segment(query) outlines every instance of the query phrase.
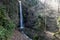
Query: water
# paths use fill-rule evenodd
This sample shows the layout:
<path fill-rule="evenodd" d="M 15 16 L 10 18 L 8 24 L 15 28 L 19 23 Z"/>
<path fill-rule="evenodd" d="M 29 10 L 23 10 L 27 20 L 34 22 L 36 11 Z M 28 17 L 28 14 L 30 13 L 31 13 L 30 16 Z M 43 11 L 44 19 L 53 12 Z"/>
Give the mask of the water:
<path fill-rule="evenodd" d="M 22 8 L 21 1 L 19 1 L 20 7 L 20 28 L 22 31 L 21 31 L 23 35 L 24 36 L 28 39 L 31 40 L 33 39 L 31 39 L 26 35 L 25 34 L 23 31 L 24 25 L 23 23 L 23 19 Z"/>
<path fill-rule="evenodd" d="M 23 23 L 23 17 L 22 10 L 22 6 L 21 1 L 19 1 L 20 7 L 20 29 L 23 29 L 24 28 Z"/>

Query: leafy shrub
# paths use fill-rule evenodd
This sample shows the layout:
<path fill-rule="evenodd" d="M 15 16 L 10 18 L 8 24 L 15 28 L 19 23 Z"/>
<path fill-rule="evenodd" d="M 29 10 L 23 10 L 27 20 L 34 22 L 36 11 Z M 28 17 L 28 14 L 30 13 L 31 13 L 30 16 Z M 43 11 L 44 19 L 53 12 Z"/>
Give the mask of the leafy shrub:
<path fill-rule="evenodd" d="M 39 37 L 36 33 L 35 36 L 34 35 L 33 40 L 38 40 L 39 38 Z"/>
<path fill-rule="evenodd" d="M 60 15 L 57 19 L 57 25 L 59 29 L 60 32 Z"/>
<path fill-rule="evenodd" d="M 6 9 L 2 7 L 0 7 L 0 40 L 9 40 L 10 36 L 11 36 L 13 31 L 15 27 L 15 24 L 8 18 L 6 14 L 7 14 L 6 11 Z"/>
<path fill-rule="evenodd" d="M 45 37 L 37 34 L 35 34 L 33 38 L 33 40 L 45 40 Z"/>
<path fill-rule="evenodd" d="M 37 19 L 35 24 L 35 28 L 40 31 L 44 31 L 45 26 L 45 22 L 43 18 L 42 16 L 41 18 L 40 14 Z"/>

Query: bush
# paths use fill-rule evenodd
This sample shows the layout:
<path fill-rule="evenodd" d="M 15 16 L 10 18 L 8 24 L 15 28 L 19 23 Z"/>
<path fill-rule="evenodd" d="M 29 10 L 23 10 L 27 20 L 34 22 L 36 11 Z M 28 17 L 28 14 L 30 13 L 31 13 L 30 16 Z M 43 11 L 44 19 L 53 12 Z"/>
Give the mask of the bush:
<path fill-rule="evenodd" d="M 9 39 L 12 34 L 15 27 L 15 25 L 8 17 L 7 19 L 7 15 L 5 14 L 7 14 L 5 10 L 7 9 L 0 7 L 0 40 L 9 40 Z"/>
<path fill-rule="evenodd" d="M 39 38 L 39 37 L 36 33 L 35 36 L 34 35 L 33 40 L 38 40 Z"/>

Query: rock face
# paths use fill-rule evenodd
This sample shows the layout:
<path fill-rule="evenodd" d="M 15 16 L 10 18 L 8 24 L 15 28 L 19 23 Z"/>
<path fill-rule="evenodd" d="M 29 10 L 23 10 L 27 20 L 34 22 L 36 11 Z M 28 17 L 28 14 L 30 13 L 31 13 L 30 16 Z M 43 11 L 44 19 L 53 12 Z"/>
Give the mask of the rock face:
<path fill-rule="evenodd" d="M 57 27 L 57 18 L 59 16 L 59 8 L 60 6 L 59 6 L 59 0 L 38 0 L 37 2 L 36 0 L 31 0 L 29 1 L 29 0 L 21 0 L 22 1 L 23 7 L 26 7 L 22 9 L 25 10 L 23 11 L 24 12 L 23 14 L 24 14 L 24 17 L 25 19 L 24 19 L 25 21 L 24 22 L 25 22 L 25 25 L 28 29 L 25 29 L 26 31 L 25 31 L 27 35 L 31 36 L 30 35 L 33 35 L 34 36 L 33 34 L 38 34 L 39 33 L 41 34 L 41 31 L 38 29 L 41 28 L 41 27 L 44 28 L 44 31 L 42 31 L 42 32 L 44 32 L 44 31 L 48 31 L 52 33 L 53 32 L 54 33 L 54 32 L 57 32 L 60 29 Z M 36 30 L 39 30 L 40 32 L 38 32 Z M 42 23 L 44 26 L 41 26 Z M 45 35 L 47 38 L 48 39 L 48 37 Z M 49 39 L 49 40 L 52 40 L 52 39 Z M 24 11 L 26 11 L 25 13 Z M 41 22 L 43 20 L 43 22 Z M 42 33 L 44 35 L 44 33 Z M 29 34 L 31 34 L 29 35 Z M 36 3 L 36 4 L 35 4 Z M 40 18 L 40 19 L 39 19 Z M 29 30 L 29 31 L 28 31 Z M 35 30 L 35 31 L 34 30 Z M 41 35 L 40 35 L 41 36 Z"/>
<path fill-rule="evenodd" d="M 58 17 L 59 13 L 58 13 L 58 5 L 60 5 L 58 4 L 59 2 L 57 0 L 56 1 L 55 0 L 52 1 L 52 0 L 50 0 L 48 1 L 48 0 L 45 1 L 45 0 L 39 0 L 39 1 L 35 1 L 33 0 L 33 1 L 32 0 L 31 1 L 27 1 L 27 0 L 22 0 L 22 3 L 24 7 L 26 7 L 26 8 L 23 8 L 23 10 L 26 9 L 27 12 L 23 13 L 26 14 L 27 17 L 26 17 L 27 19 L 26 20 L 28 21 L 26 22 L 26 26 L 32 26 L 33 25 L 33 23 L 37 18 L 40 14 L 43 18 L 45 20 L 45 25 L 47 25 L 49 27 L 48 29 L 52 31 L 52 30 L 55 30 L 56 29 L 56 31 L 58 31 L 58 28 L 57 28 L 57 22 L 56 21 L 57 21 L 57 17 Z M 29 2 L 31 2 L 31 4 Z M 32 4 L 34 4 L 33 6 Z M 52 6 L 53 4 L 54 6 Z M 29 6 L 29 5 L 31 5 Z M 34 1 L 34 2 L 33 1 Z M 36 4 L 35 3 L 36 3 Z M 27 9 L 26 9 L 27 8 Z M 27 13 L 27 14 L 26 13 Z M 46 20 L 45 19 L 46 19 Z M 57 28 L 57 29 L 56 28 Z"/>

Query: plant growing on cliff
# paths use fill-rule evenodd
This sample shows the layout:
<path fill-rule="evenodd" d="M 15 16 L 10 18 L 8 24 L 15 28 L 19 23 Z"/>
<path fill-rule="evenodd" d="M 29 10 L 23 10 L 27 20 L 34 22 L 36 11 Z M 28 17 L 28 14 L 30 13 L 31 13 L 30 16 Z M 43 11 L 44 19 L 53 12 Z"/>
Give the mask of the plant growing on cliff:
<path fill-rule="evenodd" d="M 34 35 L 33 40 L 38 40 L 39 38 L 39 37 L 36 33 L 35 36 Z"/>
<path fill-rule="evenodd" d="M 15 27 L 15 23 L 14 25 L 13 22 L 8 18 L 6 14 L 7 14 L 5 10 L 7 10 L 5 8 L 1 7 L 0 8 L 0 40 L 9 40 L 10 37 Z"/>
<path fill-rule="evenodd" d="M 44 32 L 45 24 L 43 17 L 40 15 L 39 15 L 36 21 L 35 26 L 36 29 L 42 32 L 43 30 Z"/>
<path fill-rule="evenodd" d="M 57 19 L 57 25 L 59 29 L 60 32 L 60 15 Z"/>

